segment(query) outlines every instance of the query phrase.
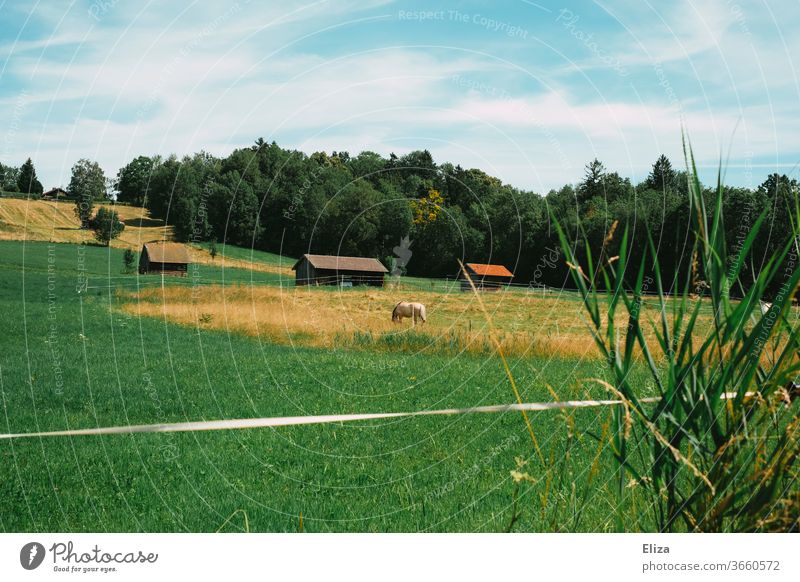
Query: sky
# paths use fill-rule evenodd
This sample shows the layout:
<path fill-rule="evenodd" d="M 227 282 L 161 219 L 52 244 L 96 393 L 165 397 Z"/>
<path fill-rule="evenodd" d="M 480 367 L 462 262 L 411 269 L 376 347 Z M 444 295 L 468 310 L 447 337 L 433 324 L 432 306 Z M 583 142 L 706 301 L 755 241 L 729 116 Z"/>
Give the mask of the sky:
<path fill-rule="evenodd" d="M 800 6 L 799 2 L 669 1 L 535 2 L 526 0 L 437 2 L 367 0 L 252 2 L 136 2 L 115 0 L 33 2 L 0 1 L 0 163 L 17 166 L 31 156 L 44 187 L 67 186 L 72 165 L 81 157 L 98 161 L 110 177 L 137 155 L 183 155 L 202 150 L 222 156 L 259 138 L 305 152 L 373 150 L 385 155 L 427 148 L 437 161 L 479 168 L 514 186 L 542 193 L 581 180 L 585 164 L 594 158 L 637 183 L 645 178 L 654 160 L 663 153 L 682 168 L 682 128 L 690 139 L 705 182 L 712 183 L 722 160 L 728 184 L 755 188 L 771 171 L 796 175 L 800 154 L 800 84 L 793 55 L 800 55 Z"/>

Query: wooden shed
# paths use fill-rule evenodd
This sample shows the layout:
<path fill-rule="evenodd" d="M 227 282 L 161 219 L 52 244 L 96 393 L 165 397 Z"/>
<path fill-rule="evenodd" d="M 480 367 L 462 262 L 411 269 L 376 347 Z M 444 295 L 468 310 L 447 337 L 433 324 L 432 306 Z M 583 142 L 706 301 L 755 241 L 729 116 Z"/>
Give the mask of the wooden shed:
<path fill-rule="evenodd" d="M 44 192 L 43 192 L 41 196 L 43 200 L 58 200 L 63 199 L 68 197 L 68 193 L 60 187 L 56 187 Z"/>
<path fill-rule="evenodd" d="M 350 286 L 359 285 L 384 286 L 384 274 L 389 271 L 377 260 L 372 258 L 304 254 L 295 264 L 292 268 L 296 273 L 296 285 L 333 285 Z"/>
<path fill-rule="evenodd" d="M 190 262 L 188 251 L 184 245 L 178 243 L 161 241 L 159 242 L 149 242 L 144 244 L 139 259 L 139 274 L 145 274 L 152 273 L 179 276 L 187 276 L 188 265 Z"/>
<path fill-rule="evenodd" d="M 513 274 L 505 266 L 501 265 L 470 263 L 466 263 L 465 267 L 477 290 L 497 290 L 506 285 L 510 284 L 513 278 Z M 470 291 L 471 287 L 463 271 L 459 271 L 459 276 L 462 291 Z"/>

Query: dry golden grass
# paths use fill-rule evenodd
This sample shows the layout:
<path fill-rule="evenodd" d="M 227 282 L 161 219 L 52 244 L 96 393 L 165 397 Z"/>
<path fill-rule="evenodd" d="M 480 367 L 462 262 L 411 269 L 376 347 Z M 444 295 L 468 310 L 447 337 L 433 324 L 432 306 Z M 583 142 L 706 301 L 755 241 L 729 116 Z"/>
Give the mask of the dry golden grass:
<path fill-rule="evenodd" d="M 81 229 L 80 224 L 74 213 L 75 203 L 68 201 L 50 201 L 3 198 L 0 202 L 0 240 L 26 240 L 71 243 L 94 242 L 94 237 L 92 231 Z M 143 208 L 119 205 L 113 207 L 127 226 L 118 239 L 112 241 L 111 246 L 122 248 L 134 248 L 138 250 L 144 242 L 163 239 L 171 240 L 173 235 L 171 227 L 165 226 L 163 221 L 150 218 L 147 210 Z"/>
<path fill-rule="evenodd" d="M 343 291 L 305 287 L 285 289 L 264 286 L 190 287 L 172 286 L 122 294 L 128 300 L 122 310 L 135 315 L 164 318 L 177 323 L 244 334 L 277 342 L 322 347 L 346 345 L 394 349 L 427 349 L 435 350 L 444 348 L 474 352 L 491 351 L 484 318 L 472 293 L 409 292 L 390 288 L 380 289 L 369 288 Z M 484 301 L 501 336 L 500 341 L 505 352 L 511 355 L 554 355 L 576 358 L 597 358 L 598 354 L 582 318 L 582 306 L 574 300 L 515 292 L 483 293 Z M 391 323 L 391 311 L 398 301 L 411 299 L 425 303 L 428 310 L 428 323 L 412 328 L 408 319 L 401 325 Z"/>
<path fill-rule="evenodd" d="M 95 243 L 93 232 L 80 228 L 80 224 L 74 213 L 75 203 L 68 201 L 51 201 L 2 198 L 0 202 L 0 240 L 27 240 L 77 244 L 83 242 Z M 148 211 L 144 208 L 121 205 L 112 206 L 126 224 L 125 229 L 117 239 L 111 241 L 111 247 L 128 248 L 139 251 L 143 243 L 158 240 L 173 240 L 173 229 L 159 219 L 151 218 Z M 189 246 L 190 255 L 193 262 L 229 268 L 239 268 L 279 274 L 289 277 L 293 275 L 291 268 L 225 257 L 219 254 L 214 260 L 206 250 Z"/>
<path fill-rule="evenodd" d="M 494 350 L 490 343 L 484 317 L 472 293 L 408 290 L 392 287 L 339 290 L 330 288 L 228 285 L 224 286 L 173 286 L 143 289 L 137 293 L 119 292 L 125 300 L 121 309 L 129 314 L 165 319 L 179 324 L 243 334 L 278 343 L 327 348 L 345 346 L 368 349 L 415 351 L 464 351 L 484 354 Z M 572 296 L 546 296 L 518 291 L 481 294 L 490 313 L 505 354 L 516 356 L 549 356 L 596 359 L 600 357 L 584 319 L 583 306 Z M 420 301 L 427 306 L 428 322 L 413 327 L 407 318 L 400 325 L 391 323 L 391 312 L 395 304 L 402 300 Z M 642 317 L 649 319 L 658 316 L 654 300 L 643 300 Z M 697 333 L 704 334 L 711 322 L 710 310 L 699 317 Z M 627 321 L 624 315 L 618 315 L 616 324 L 623 334 Z M 646 338 L 652 334 L 648 323 L 645 327 Z M 766 364 L 771 348 L 763 356 Z"/>

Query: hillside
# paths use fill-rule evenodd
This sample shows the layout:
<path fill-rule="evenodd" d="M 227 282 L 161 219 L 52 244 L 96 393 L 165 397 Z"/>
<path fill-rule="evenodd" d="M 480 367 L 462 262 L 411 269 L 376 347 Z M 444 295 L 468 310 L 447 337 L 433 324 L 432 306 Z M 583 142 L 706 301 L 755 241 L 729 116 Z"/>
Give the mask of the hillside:
<path fill-rule="evenodd" d="M 19 240 L 52 242 L 77 244 L 82 242 L 96 244 L 92 231 L 81 229 L 80 224 L 74 213 L 74 203 L 70 201 L 51 201 L 4 198 L 0 200 L 0 240 Z M 226 245 L 219 245 L 217 258 L 212 259 L 206 245 L 188 245 L 193 262 L 233 268 L 239 268 L 281 274 L 287 277 L 292 276 L 291 266 L 295 260 L 274 254 Z M 156 240 L 174 240 L 173 228 L 165 224 L 163 220 L 151 217 L 146 208 L 115 204 L 115 209 L 126 226 L 119 238 L 112 241 L 111 246 L 117 248 L 129 248 L 139 251 L 144 242 Z M 109 207 L 113 205 L 97 205 Z"/>
<path fill-rule="evenodd" d="M 74 243 L 95 241 L 91 231 L 81 229 L 80 224 L 74 213 L 75 203 L 68 201 L 58 201 L 29 200 L 8 198 L 0 200 L 0 240 L 29 240 Z M 172 228 L 165 225 L 163 220 L 150 218 L 148 211 L 144 208 L 120 205 L 113 207 L 127 226 L 120 237 L 112 242 L 111 246 L 122 248 L 139 248 L 143 242 L 164 239 L 172 240 Z"/>

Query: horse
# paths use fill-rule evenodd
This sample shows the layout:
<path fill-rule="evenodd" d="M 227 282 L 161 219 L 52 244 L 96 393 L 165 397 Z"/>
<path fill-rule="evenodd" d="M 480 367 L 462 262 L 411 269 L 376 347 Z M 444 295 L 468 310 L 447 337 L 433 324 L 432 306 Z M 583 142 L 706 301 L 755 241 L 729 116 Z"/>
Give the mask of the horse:
<path fill-rule="evenodd" d="M 418 318 L 424 323 L 426 322 L 426 309 L 424 305 L 420 303 L 407 302 L 401 301 L 394 308 L 392 312 L 392 321 L 396 323 L 400 323 L 404 317 L 412 318 L 412 321 L 415 326 Z"/>

